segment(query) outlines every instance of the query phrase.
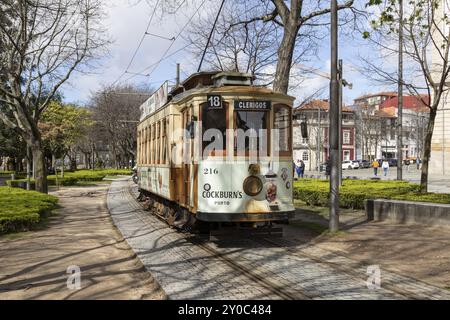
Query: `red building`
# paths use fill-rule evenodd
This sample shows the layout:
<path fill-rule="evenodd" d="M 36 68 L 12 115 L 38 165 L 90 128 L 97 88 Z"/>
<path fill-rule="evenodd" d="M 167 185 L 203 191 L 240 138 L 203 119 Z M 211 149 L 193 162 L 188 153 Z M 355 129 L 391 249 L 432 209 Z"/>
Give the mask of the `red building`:
<path fill-rule="evenodd" d="M 313 100 L 294 109 L 294 161 L 302 159 L 310 170 L 314 170 L 328 159 L 329 155 L 328 130 L 329 126 L 329 104 L 328 100 Z M 354 111 L 344 106 L 343 106 L 341 139 L 342 147 L 342 160 L 354 160 L 356 155 L 355 140 L 355 116 Z M 308 129 L 308 139 L 302 138 L 300 127 L 301 121 L 306 121 Z"/>

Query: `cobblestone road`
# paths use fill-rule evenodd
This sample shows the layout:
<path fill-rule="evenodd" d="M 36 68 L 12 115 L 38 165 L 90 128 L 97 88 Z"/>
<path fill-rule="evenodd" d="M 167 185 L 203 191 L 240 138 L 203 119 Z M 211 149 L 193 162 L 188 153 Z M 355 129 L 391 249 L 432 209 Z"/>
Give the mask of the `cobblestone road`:
<path fill-rule="evenodd" d="M 246 240 L 211 243 L 206 245 L 214 251 L 209 251 L 191 241 L 187 235 L 177 232 L 158 219 L 142 209 L 135 200 L 136 194 L 135 186 L 131 186 L 129 181 L 113 181 L 108 194 L 108 207 L 116 225 L 147 269 L 160 284 L 170 299 L 280 299 L 288 297 L 298 299 L 408 299 L 412 298 L 427 299 L 450 299 L 450 294 L 446 291 L 410 278 L 405 277 L 389 272 L 383 272 L 381 288 L 369 289 L 366 284 L 367 274 L 367 266 L 356 263 L 350 259 L 325 252 L 321 249 L 288 247 Z M 242 268 L 238 269 L 213 252 L 218 253 Z M 279 288 L 285 296 L 272 288 Z"/>

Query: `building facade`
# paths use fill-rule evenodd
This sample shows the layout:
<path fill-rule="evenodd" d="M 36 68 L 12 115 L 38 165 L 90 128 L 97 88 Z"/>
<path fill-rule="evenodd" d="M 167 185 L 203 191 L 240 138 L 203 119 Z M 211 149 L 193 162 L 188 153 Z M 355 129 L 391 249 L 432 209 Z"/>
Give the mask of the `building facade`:
<path fill-rule="evenodd" d="M 446 175 L 450 174 L 450 128 L 449 124 L 450 118 L 450 98 L 449 93 L 450 81 L 448 76 L 445 83 L 447 88 L 442 95 L 440 101 L 437 111 L 434 127 L 431 146 L 431 153 L 429 161 L 429 173 L 433 174 Z M 435 46 L 430 45 L 431 47 L 431 56 L 432 68 L 437 70 L 435 76 L 438 84 L 443 64 L 444 63 L 448 63 L 449 55 L 443 57 L 442 53 L 447 52 L 445 51 L 438 52 Z M 442 30 L 448 30 L 449 26 L 445 23 L 449 20 L 440 18 L 449 14 L 449 9 L 446 1 L 442 1 L 441 5 L 436 9 L 436 21 L 441 21 L 438 27 Z M 436 37 L 435 41 L 441 41 L 445 44 L 446 40 Z M 442 47 L 446 48 L 447 46 Z"/>
<path fill-rule="evenodd" d="M 351 108 L 355 113 L 357 134 L 356 139 L 357 159 L 370 160 L 388 158 L 397 158 L 397 136 L 398 100 L 397 95 L 385 93 L 380 93 L 365 96 L 355 99 L 354 104 Z M 428 102 L 429 96 L 423 96 L 419 97 L 413 96 L 403 96 L 403 105 L 402 136 L 403 153 L 402 159 L 413 159 L 420 158 L 423 151 L 423 144 L 425 135 L 425 131 L 429 116 L 429 109 L 425 106 Z"/>
<path fill-rule="evenodd" d="M 328 140 L 329 120 L 329 102 L 326 100 L 313 100 L 305 104 L 294 109 L 293 134 L 293 152 L 294 161 L 303 160 L 306 166 L 306 170 L 310 171 L 319 169 L 320 165 L 324 163 L 329 158 L 329 144 Z M 351 160 L 355 159 L 355 119 L 354 112 L 347 108 L 343 107 L 341 140 L 342 146 L 342 160 Z M 303 122 L 307 123 L 308 138 L 302 138 L 300 125 Z"/>

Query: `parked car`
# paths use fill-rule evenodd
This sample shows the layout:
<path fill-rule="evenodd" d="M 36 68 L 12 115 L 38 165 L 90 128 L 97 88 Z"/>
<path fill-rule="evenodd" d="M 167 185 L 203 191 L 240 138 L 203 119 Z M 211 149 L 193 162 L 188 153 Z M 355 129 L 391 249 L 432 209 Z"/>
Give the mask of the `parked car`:
<path fill-rule="evenodd" d="M 392 159 L 387 159 L 389 163 L 389 166 L 392 167 L 396 167 L 398 162 L 397 159 L 391 158 Z"/>
<path fill-rule="evenodd" d="M 370 168 L 371 166 L 371 162 L 367 160 L 360 160 L 359 162 L 360 168 Z"/>
<path fill-rule="evenodd" d="M 343 170 L 348 169 L 358 169 L 359 167 L 359 162 L 357 161 L 347 160 L 342 162 L 342 168 Z"/>

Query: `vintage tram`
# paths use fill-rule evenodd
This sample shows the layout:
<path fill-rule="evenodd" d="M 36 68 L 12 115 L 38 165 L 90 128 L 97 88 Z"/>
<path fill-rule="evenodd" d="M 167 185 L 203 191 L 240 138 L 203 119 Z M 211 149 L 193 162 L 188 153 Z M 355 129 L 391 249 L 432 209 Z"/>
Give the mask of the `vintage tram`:
<path fill-rule="evenodd" d="M 141 106 L 141 120 L 138 126 L 137 151 L 137 169 L 140 200 L 145 202 L 144 206 L 166 220 L 171 225 L 187 228 L 197 224 L 229 223 L 257 225 L 275 221 L 286 221 L 293 217 L 294 211 L 292 196 L 293 183 L 292 138 L 292 107 L 294 98 L 263 87 L 253 86 L 253 75 L 225 72 L 203 72 L 194 74 L 168 92 L 167 82 Z M 240 139 L 238 132 L 245 138 Z"/>

